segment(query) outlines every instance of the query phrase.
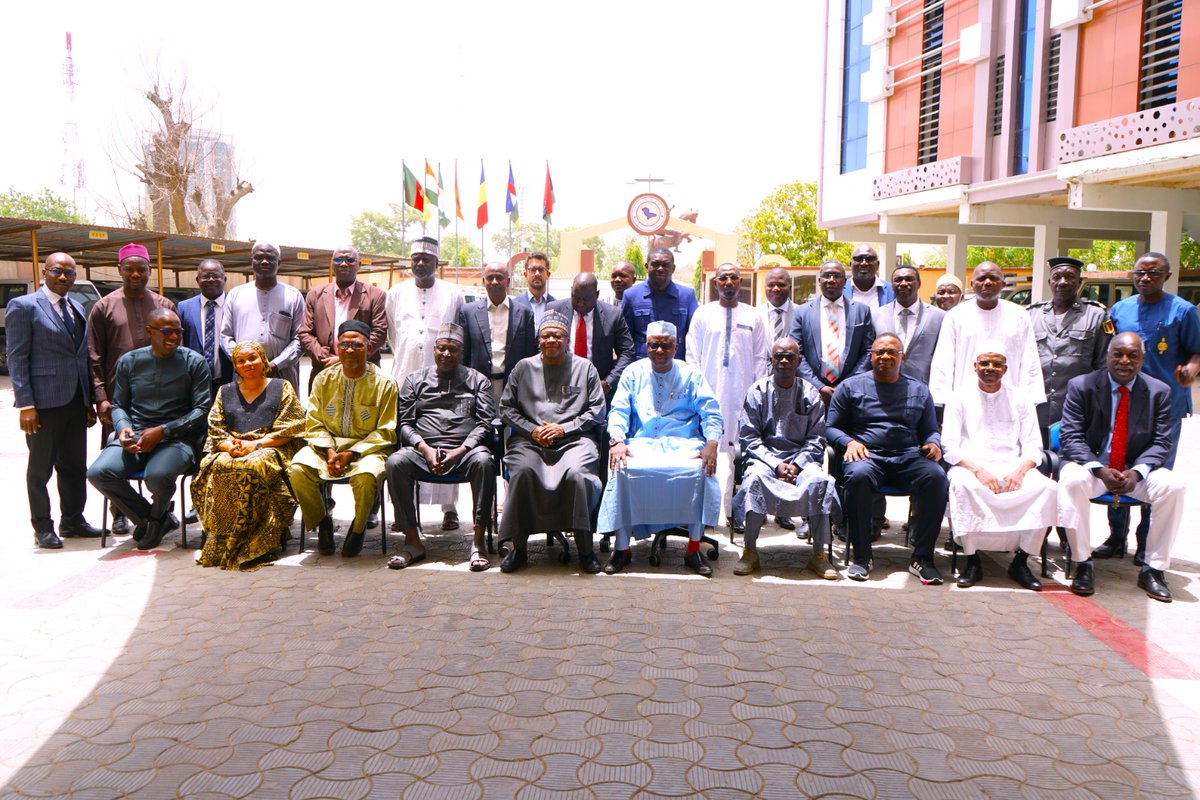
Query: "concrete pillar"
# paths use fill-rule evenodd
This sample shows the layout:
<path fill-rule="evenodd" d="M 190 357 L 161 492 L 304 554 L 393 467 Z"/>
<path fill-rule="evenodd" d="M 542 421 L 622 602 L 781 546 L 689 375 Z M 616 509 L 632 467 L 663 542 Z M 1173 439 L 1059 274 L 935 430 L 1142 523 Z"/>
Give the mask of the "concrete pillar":
<path fill-rule="evenodd" d="M 895 256 L 897 249 L 897 243 L 889 237 L 880 243 L 878 253 L 880 266 L 879 275 L 880 279 L 885 280 L 889 279 L 895 264 Z"/>
<path fill-rule="evenodd" d="M 1162 253 L 1167 256 L 1172 266 L 1172 273 L 1165 285 L 1165 292 L 1178 293 L 1180 244 L 1183 230 L 1183 213 L 1179 208 L 1165 210 L 1156 210 L 1151 213 L 1150 250 Z"/>
<path fill-rule="evenodd" d="M 1059 255 L 1059 225 L 1055 223 L 1033 226 L 1034 239 L 1032 271 L 1031 302 L 1038 302 L 1049 298 L 1048 271 L 1047 259 L 1054 256 Z"/>
<path fill-rule="evenodd" d="M 963 233 L 951 234 L 947 235 L 947 262 L 946 271 L 953 274 L 963 282 L 964 287 L 969 287 L 969 282 L 967 264 L 968 237 L 965 231 Z"/>

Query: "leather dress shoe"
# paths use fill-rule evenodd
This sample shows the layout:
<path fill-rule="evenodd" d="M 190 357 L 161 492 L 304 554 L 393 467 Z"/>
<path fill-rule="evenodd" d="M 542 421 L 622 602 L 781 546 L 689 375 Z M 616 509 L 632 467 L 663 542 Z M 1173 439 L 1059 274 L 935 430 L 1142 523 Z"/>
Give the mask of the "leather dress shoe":
<path fill-rule="evenodd" d="M 327 515 L 321 519 L 318 525 L 318 543 L 317 550 L 320 555 L 333 555 L 335 548 L 333 534 L 334 527 L 332 518 Z"/>
<path fill-rule="evenodd" d="M 43 530 L 41 531 L 35 531 L 35 541 L 38 547 L 44 549 L 62 549 L 63 543 L 53 530 Z"/>
<path fill-rule="evenodd" d="M 147 522 L 141 522 L 133 528 L 132 535 L 133 540 L 135 543 L 140 543 L 146 534 L 147 526 Z"/>
<path fill-rule="evenodd" d="M 1138 567 L 1141 567 L 1145 565 L 1145 549 L 1138 549 L 1135 553 L 1133 560 L 1133 564 Z"/>
<path fill-rule="evenodd" d="M 631 564 L 632 560 L 631 550 L 614 550 L 607 564 L 604 568 L 604 572 L 610 575 L 618 573 Z"/>
<path fill-rule="evenodd" d="M 502 573 L 511 573 L 523 566 L 528 562 L 528 558 L 527 553 L 514 547 L 505 555 L 500 564 L 500 569 Z"/>
<path fill-rule="evenodd" d="M 1082 596 L 1089 596 L 1094 594 L 1094 568 L 1093 564 L 1089 562 L 1083 562 L 1075 564 L 1076 574 L 1072 582 L 1070 588 L 1073 593 Z"/>
<path fill-rule="evenodd" d="M 343 557 L 354 557 L 360 554 L 363 546 L 364 538 L 364 532 L 359 532 L 351 531 L 346 535 L 341 553 Z"/>
<path fill-rule="evenodd" d="M 62 537 L 95 538 L 101 537 L 103 532 L 101 529 L 91 525 L 84 521 L 68 525 L 60 525 L 59 532 Z"/>
<path fill-rule="evenodd" d="M 189 508 L 185 516 L 184 521 L 188 524 L 196 524 L 199 522 L 198 513 L 194 506 Z"/>
<path fill-rule="evenodd" d="M 146 521 L 146 532 L 136 545 L 138 549 L 144 551 L 152 550 L 160 544 L 167 532 L 166 519 L 164 519 Z"/>
<path fill-rule="evenodd" d="M 733 534 L 738 535 L 744 534 L 745 530 L 744 524 L 738 524 L 732 517 L 728 517 L 727 522 L 728 526 Z"/>
<path fill-rule="evenodd" d="M 1039 591 L 1043 588 L 1041 583 L 1030 569 L 1026 560 L 1019 561 L 1015 560 L 1008 567 L 1007 574 L 1011 579 L 1024 588 L 1034 591 Z"/>
<path fill-rule="evenodd" d="M 127 535 L 131 533 L 131 526 L 128 518 L 123 515 L 119 514 L 113 518 L 110 530 L 113 534 L 120 535 Z"/>
<path fill-rule="evenodd" d="M 366 523 L 366 529 L 372 529 L 379 526 L 380 522 L 380 518 L 377 512 L 373 511 L 369 513 Z"/>
<path fill-rule="evenodd" d="M 963 588 L 969 588 L 980 582 L 983 577 L 981 561 L 976 559 L 969 559 L 967 565 L 959 575 L 956 582 L 958 587 Z"/>
<path fill-rule="evenodd" d="M 600 572 L 602 567 L 597 557 L 594 552 L 590 552 L 580 557 L 580 564 L 581 568 L 585 573 L 592 574 L 596 574 Z"/>
<path fill-rule="evenodd" d="M 1163 571 L 1151 568 L 1142 570 L 1139 575 L 1137 583 L 1138 587 L 1144 590 L 1150 598 L 1163 602 L 1172 602 L 1172 596 L 1166 584 Z"/>
<path fill-rule="evenodd" d="M 1101 545 L 1093 549 L 1091 556 L 1094 559 L 1108 559 L 1120 556 L 1125 552 L 1126 542 L 1124 537 L 1117 535 L 1110 535 Z"/>
<path fill-rule="evenodd" d="M 703 553 L 698 550 L 695 552 L 686 554 L 684 558 L 684 564 L 699 575 L 705 577 L 712 577 L 713 571 Z"/>
<path fill-rule="evenodd" d="M 796 529 L 796 523 L 789 517 L 781 516 L 777 516 L 775 521 L 780 528 L 784 530 L 792 531 Z"/>

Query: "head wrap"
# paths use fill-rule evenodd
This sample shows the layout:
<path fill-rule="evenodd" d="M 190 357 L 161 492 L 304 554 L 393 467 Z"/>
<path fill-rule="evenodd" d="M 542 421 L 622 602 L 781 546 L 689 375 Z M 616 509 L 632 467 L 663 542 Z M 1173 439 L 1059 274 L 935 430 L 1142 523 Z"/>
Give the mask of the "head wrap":
<path fill-rule="evenodd" d="M 144 245 L 135 243 L 129 243 L 120 248 L 119 252 L 118 261 L 120 262 L 130 257 L 141 257 L 149 262 L 149 254 L 147 249 Z"/>
<path fill-rule="evenodd" d="M 355 332 L 363 335 L 369 337 L 371 333 L 370 327 L 365 323 L 359 320 L 352 319 L 344 322 L 338 327 L 337 333 L 339 337 L 343 334 L 349 332 Z"/>
<path fill-rule="evenodd" d="M 236 363 L 236 356 L 239 351 L 248 349 L 256 352 L 260 358 L 263 364 L 263 372 L 264 376 L 269 370 L 270 364 L 267 353 L 263 345 L 258 340 L 244 340 L 236 343 L 233 347 L 230 354 L 232 360 Z"/>
<path fill-rule="evenodd" d="M 955 286 L 962 291 L 963 287 L 963 284 L 961 280 L 951 273 L 946 273 L 939 277 L 935 285 L 935 288 L 943 285 L 950 284 Z"/>
<path fill-rule="evenodd" d="M 652 322 L 647 326 L 646 333 L 646 337 L 655 336 L 669 336 L 673 338 L 677 338 L 677 329 L 675 325 L 669 322 L 660 320 Z"/>
<path fill-rule="evenodd" d="M 547 310 L 543 315 L 540 323 L 538 327 L 539 332 L 546 327 L 560 327 L 566 331 L 569 327 L 569 320 L 565 315 L 556 310 Z"/>
<path fill-rule="evenodd" d="M 410 257 L 420 254 L 425 254 L 433 256 L 436 260 L 439 256 L 439 244 L 437 240 L 431 237 L 421 237 L 413 242 L 410 252 Z"/>
<path fill-rule="evenodd" d="M 464 329 L 460 326 L 454 323 L 447 322 L 442 324 L 439 329 L 436 340 L 450 340 L 455 341 L 461 344 L 464 342 Z"/>
<path fill-rule="evenodd" d="M 1068 266 L 1082 272 L 1084 268 L 1084 262 L 1075 258 L 1067 256 L 1057 256 L 1048 259 L 1048 264 L 1051 270 L 1060 266 Z"/>

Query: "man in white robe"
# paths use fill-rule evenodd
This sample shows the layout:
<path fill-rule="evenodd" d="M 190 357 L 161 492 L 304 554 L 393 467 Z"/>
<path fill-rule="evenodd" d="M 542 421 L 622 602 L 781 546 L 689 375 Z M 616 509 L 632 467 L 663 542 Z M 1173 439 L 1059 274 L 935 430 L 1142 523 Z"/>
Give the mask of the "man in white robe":
<path fill-rule="evenodd" d="M 724 424 L 724 429 L 719 445 L 721 468 L 725 475 L 723 502 L 730 526 L 736 530 L 732 509 L 733 480 L 731 458 L 738 435 L 738 421 L 749 386 L 769 372 L 770 343 L 760 312 L 750 305 L 739 302 L 741 275 L 737 264 L 725 263 L 718 267 L 714 278 L 719 300 L 701 306 L 694 314 L 686 339 L 686 361 L 699 369 L 717 398 Z"/>
<path fill-rule="evenodd" d="M 976 550 L 1017 550 L 1008 568 L 1008 575 L 1021 586 L 1038 592 L 1042 586 L 1027 565 L 1028 555 L 1039 552 L 1047 529 L 1057 522 L 1057 484 L 1034 469 L 1042 460 L 1041 441 L 1034 402 L 1001 382 L 1008 369 L 1002 343 L 985 342 L 978 346 L 974 366 L 977 382 L 954 393 L 946 404 L 942 434 L 944 460 L 950 465 L 950 514 L 956 540 L 967 556 L 967 565 L 956 581 L 961 588 L 969 588 L 982 580 L 982 562 Z"/>
<path fill-rule="evenodd" d="M 434 366 L 434 354 L 438 332 L 445 323 L 455 323 L 464 300 L 458 288 L 435 277 L 439 256 L 439 243 L 431 237 L 422 237 L 413 243 L 410 253 L 413 280 L 401 282 L 387 292 L 386 313 L 388 324 L 388 337 L 393 359 L 391 375 L 399 387 L 411 373 Z M 423 504 L 440 504 L 444 515 L 442 530 L 456 530 L 459 526 L 457 510 L 458 485 L 421 484 L 419 501 Z"/>
<path fill-rule="evenodd" d="M 932 362 L 929 386 L 936 404 L 946 406 L 957 392 L 976 385 L 977 379 L 974 369 L 975 356 L 982 341 L 998 341 L 1007 357 L 1009 387 L 1024 395 L 1036 405 L 1046 400 L 1039 353 L 1028 313 L 1022 306 L 999 298 L 1005 282 L 1000 267 L 991 262 L 983 262 L 975 268 L 972 278 L 973 298 L 962 302 L 947 313 L 943 320 Z"/>

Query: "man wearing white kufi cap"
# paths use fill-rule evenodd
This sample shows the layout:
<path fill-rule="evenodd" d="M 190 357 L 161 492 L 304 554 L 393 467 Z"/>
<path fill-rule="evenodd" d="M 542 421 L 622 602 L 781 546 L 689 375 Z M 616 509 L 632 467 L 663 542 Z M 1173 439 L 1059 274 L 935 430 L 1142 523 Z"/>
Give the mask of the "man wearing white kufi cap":
<path fill-rule="evenodd" d="M 982 580 L 982 562 L 976 550 L 1017 550 L 1007 572 L 1018 585 L 1037 591 L 1042 586 L 1027 565 L 1027 555 L 1039 552 L 1047 528 L 1057 523 L 1057 484 L 1033 469 L 1042 461 L 1041 444 L 1035 405 L 1030 398 L 1002 383 L 1008 367 L 1003 342 L 990 339 L 979 342 L 975 348 L 974 368 L 977 378 L 975 386 L 962 386 L 946 403 L 942 436 L 944 460 L 953 467 L 949 471 L 951 519 L 956 539 L 967 556 L 967 565 L 957 580 L 960 587 L 967 588 Z"/>

